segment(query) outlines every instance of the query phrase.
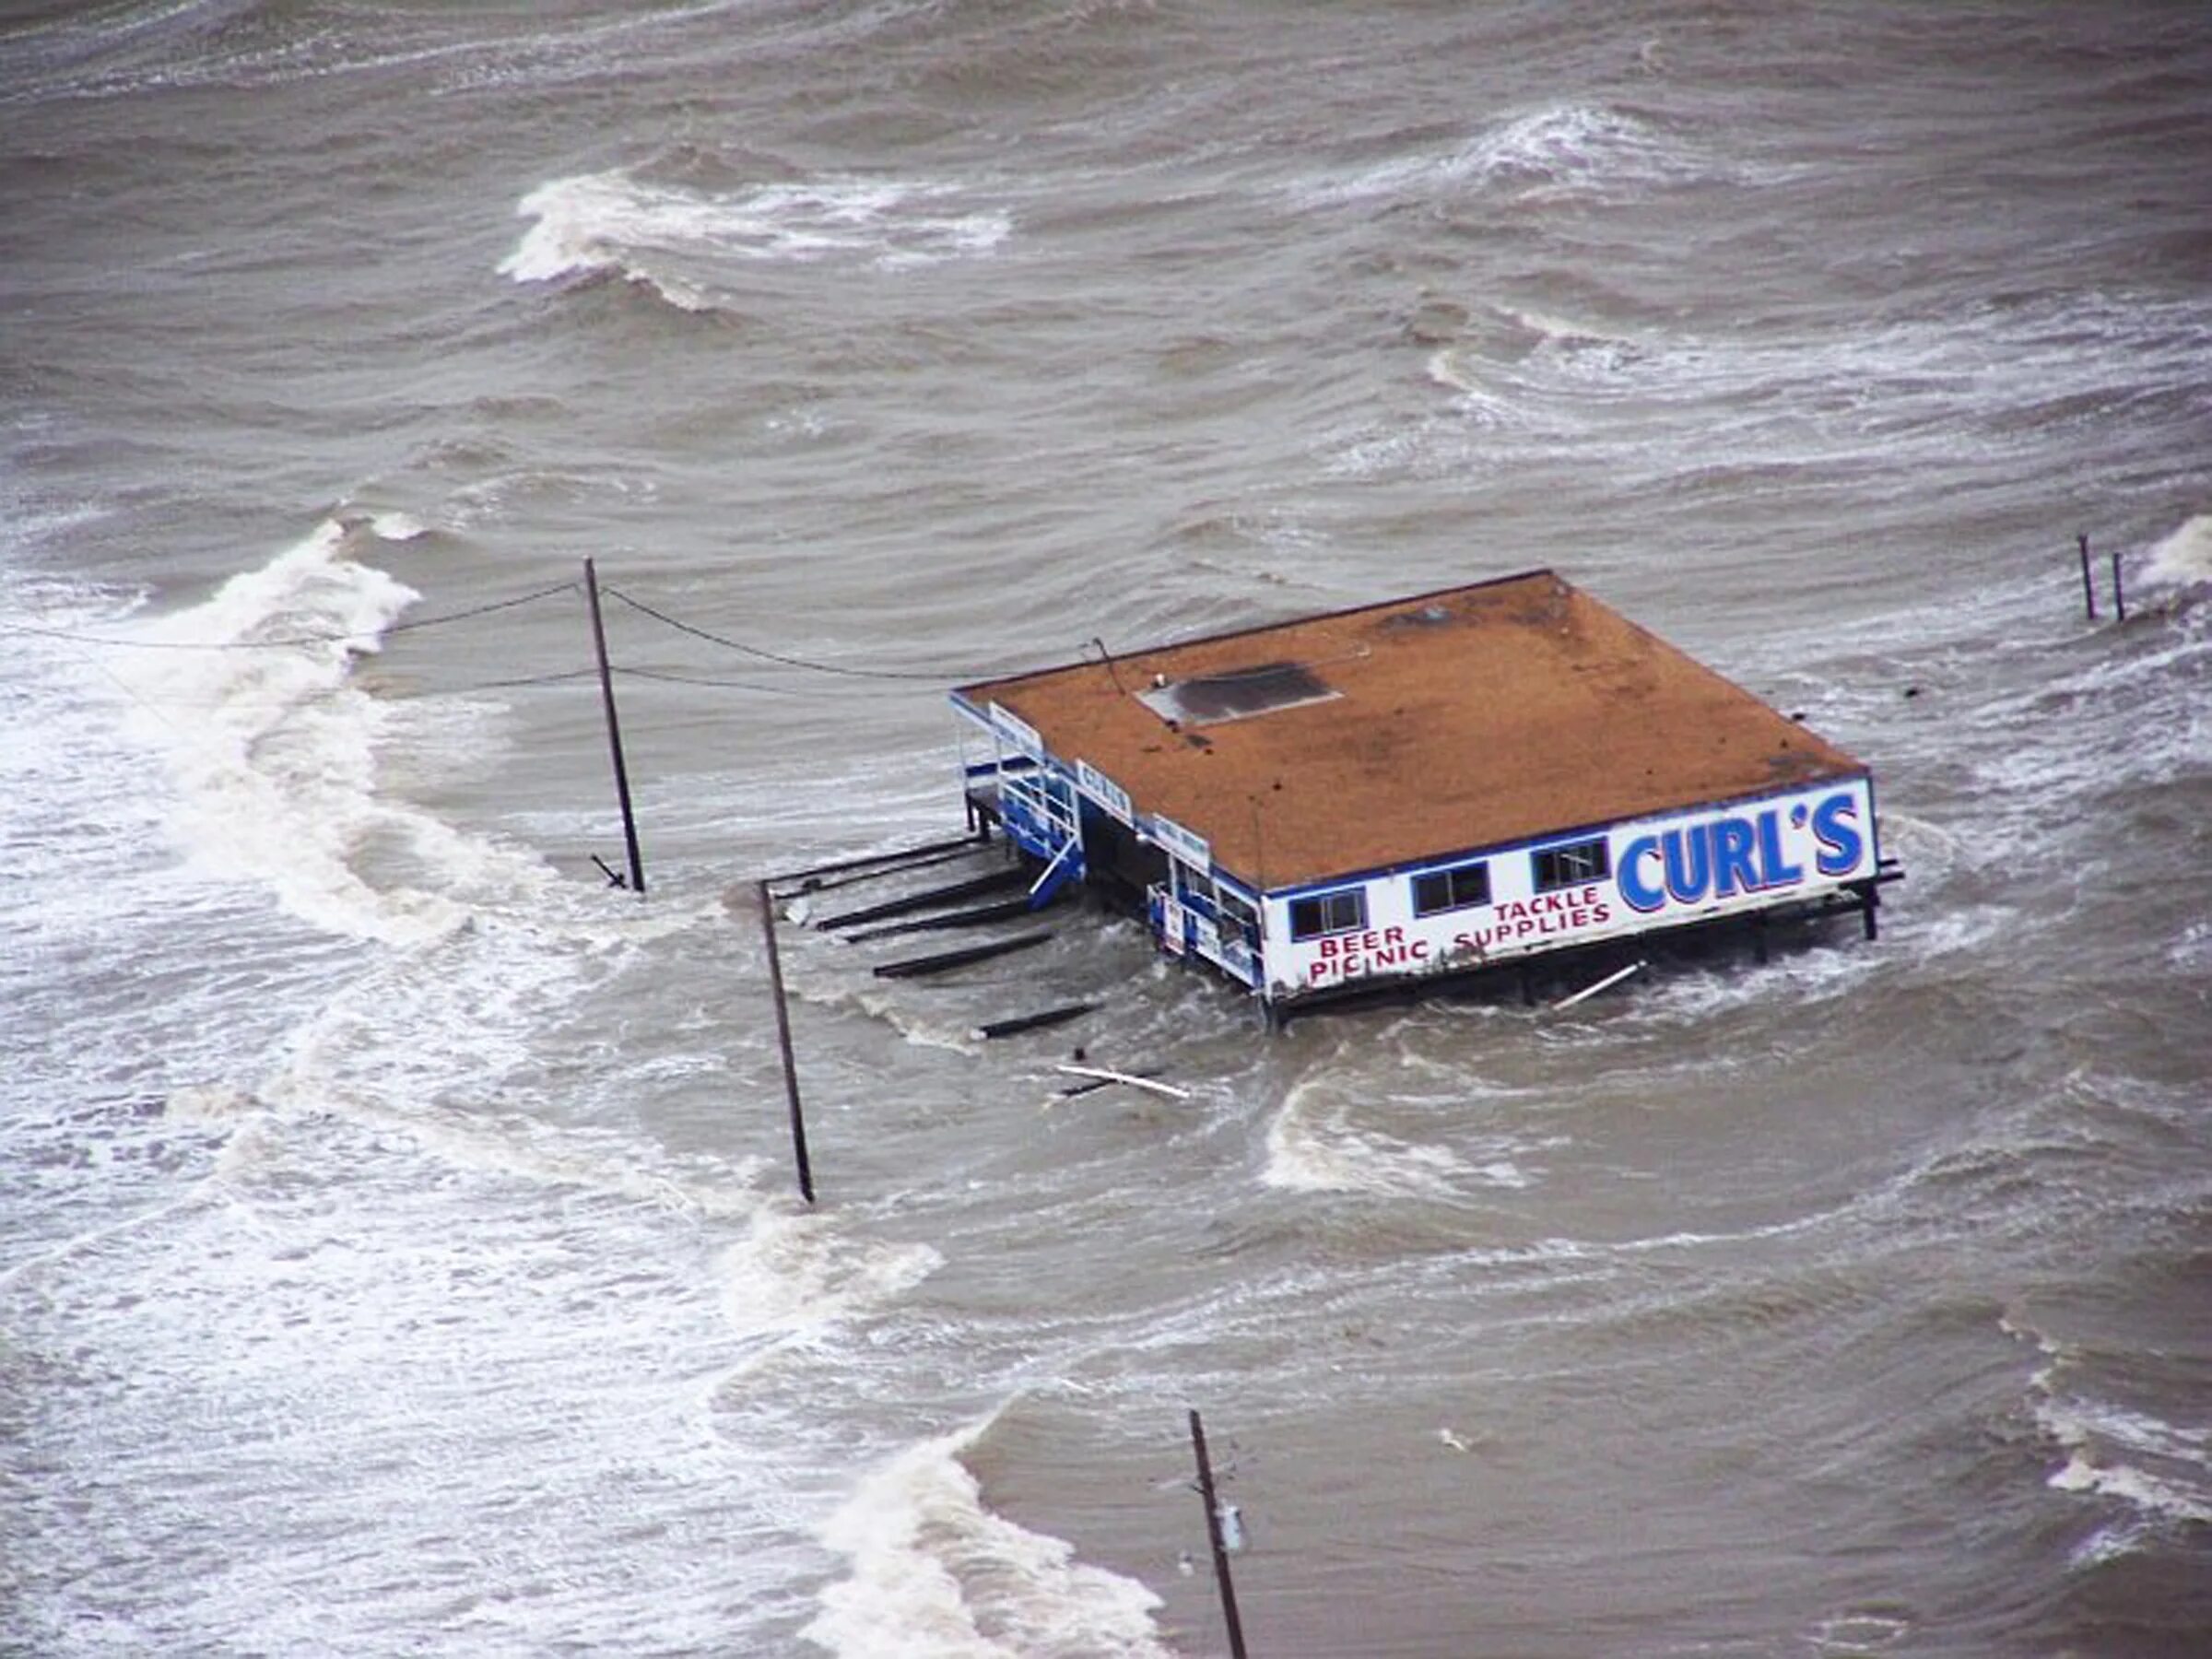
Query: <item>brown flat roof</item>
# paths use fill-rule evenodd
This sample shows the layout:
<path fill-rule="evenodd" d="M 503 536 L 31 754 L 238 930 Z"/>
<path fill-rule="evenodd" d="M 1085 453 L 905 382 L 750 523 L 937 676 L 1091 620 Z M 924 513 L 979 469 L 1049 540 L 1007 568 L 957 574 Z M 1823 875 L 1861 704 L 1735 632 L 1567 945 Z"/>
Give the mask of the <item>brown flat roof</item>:
<path fill-rule="evenodd" d="M 1056 758 L 1087 760 L 1127 791 L 1138 811 L 1164 815 L 1209 841 L 1217 863 L 1261 888 L 1276 888 L 1865 772 L 1854 759 L 1547 570 L 1514 577 L 1222 635 L 959 688 L 980 710 L 994 700 L 1035 727 Z M 1238 676 L 1184 694 L 1194 719 L 1172 724 L 1138 698 L 1157 685 Z M 1216 720 L 1211 712 L 1275 694 L 1287 707 Z"/>

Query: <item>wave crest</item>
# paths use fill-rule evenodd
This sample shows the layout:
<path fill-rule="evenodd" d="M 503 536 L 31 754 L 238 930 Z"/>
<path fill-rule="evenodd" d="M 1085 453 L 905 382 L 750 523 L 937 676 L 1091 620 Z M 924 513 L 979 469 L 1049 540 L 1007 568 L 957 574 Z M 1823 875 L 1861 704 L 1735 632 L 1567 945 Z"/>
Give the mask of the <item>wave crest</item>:
<path fill-rule="evenodd" d="M 551 181 L 524 196 L 517 212 L 535 221 L 498 269 L 519 283 L 575 282 L 612 276 L 642 284 L 688 312 L 714 309 L 714 274 L 733 262 L 842 262 L 894 269 L 987 254 L 1011 233 L 1011 218 L 1001 209 L 961 210 L 949 187 L 911 182 L 847 180 L 759 184 L 724 192 L 653 183 L 616 170 Z"/>

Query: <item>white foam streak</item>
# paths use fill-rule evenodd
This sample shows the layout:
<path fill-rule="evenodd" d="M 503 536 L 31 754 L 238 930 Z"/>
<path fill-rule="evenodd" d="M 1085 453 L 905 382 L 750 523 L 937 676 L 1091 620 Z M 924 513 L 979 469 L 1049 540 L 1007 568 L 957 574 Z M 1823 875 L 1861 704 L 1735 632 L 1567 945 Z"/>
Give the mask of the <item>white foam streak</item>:
<path fill-rule="evenodd" d="M 1530 1185 L 1533 1178 L 1496 1147 L 1488 1162 L 1476 1167 L 1446 1146 L 1411 1144 L 1354 1122 L 1359 1103 L 1342 1093 L 1325 1074 L 1300 1079 L 1288 1089 L 1266 1133 L 1267 1161 L 1261 1173 L 1262 1183 L 1280 1190 L 1312 1193 L 1335 1192 L 1434 1197 L 1450 1197 L 1472 1185 L 1517 1188 Z"/>
<path fill-rule="evenodd" d="M 892 181 L 834 181 L 810 184 L 774 184 L 718 195 L 652 184 L 618 171 L 550 181 L 525 196 L 517 211 L 535 222 L 498 270 L 518 282 L 535 284 L 614 274 L 648 284 L 682 310 L 706 310 L 713 301 L 707 288 L 654 267 L 654 254 L 716 262 L 737 260 L 804 263 L 841 259 L 891 269 L 987 253 L 1010 233 L 1010 220 L 1003 211 L 944 212 L 933 206 L 952 194 L 944 187 Z"/>
<path fill-rule="evenodd" d="M 1419 194 L 1465 186 L 1503 188 L 1526 196 L 1563 195 L 1600 192 L 1622 184 L 1645 184 L 1694 176 L 1703 170 L 1696 159 L 1631 116 L 1598 105 L 1563 104 L 1522 113 L 1480 133 L 1448 153 L 1410 156 L 1305 187 L 1300 194 L 1305 202 L 1322 204 Z"/>
<path fill-rule="evenodd" d="M 2047 1477 L 2046 1485 L 2058 1491 L 2118 1500 L 2135 1511 L 2143 1522 L 2212 1524 L 2212 1493 L 2206 1477 L 2212 1475 L 2212 1428 L 2190 1428 L 2172 1424 L 2140 1411 L 2085 1396 L 2062 1385 L 2063 1375 L 2080 1361 L 2076 1350 L 2008 1312 L 1999 1323 L 2008 1335 L 2034 1344 L 2042 1361 L 2029 1381 L 2035 1421 L 2066 1455 L 2065 1463 Z M 2098 1559 L 2123 1551 L 2133 1543 L 2134 1533 L 2106 1530 L 2090 1542 L 2089 1554 Z"/>
<path fill-rule="evenodd" d="M 732 1325 L 746 1333 L 806 1331 L 866 1314 L 918 1285 L 941 1265 L 941 1253 L 928 1245 L 845 1241 L 816 1217 L 762 1210 L 754 1216 L 747 1234 L 724 1251 L 720 1264 L 724 1310 Z"/>
<path fill-rule="evenodd" d="M 1076 1561 L 1066 1541 L 1021 1528 L 985 1508 L 978 1483 L 959 1459 L 991 1425 L 991 1418 L 910 1447 L 867 1476 L 821 1529 L 821 1541 L 852 1561 L 853 1573 L 820 1593 L 821 1612 L 802 1634 L 842 1659 L 1166 1659 L 1150 1617 L 1160 1600 L 1138 1582 Z"/>

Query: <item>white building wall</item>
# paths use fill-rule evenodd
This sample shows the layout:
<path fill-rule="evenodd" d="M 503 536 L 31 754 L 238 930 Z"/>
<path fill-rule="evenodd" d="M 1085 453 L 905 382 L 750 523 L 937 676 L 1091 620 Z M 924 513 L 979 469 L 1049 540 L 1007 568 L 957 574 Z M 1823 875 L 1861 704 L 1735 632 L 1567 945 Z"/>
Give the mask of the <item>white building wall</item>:
<path fill-rule="evenodd" d="M 1262 907 L 1268 995 L 1279 1000 L 1380 977 L 1461 971 L 1557 949 L 1822 897 L 1877 875 L 1878 853 L 1870 782 L 1864 779 L 1621 824 L 1598 832 L 1536 841 L 1483 855 L 1489 884 L 1488 902 L 1422 917 L 1414 915 L 1414 869 L 1356 882 L 1268 895 Z M 1306 940 L 1292 939 L 1291 908 L 1295 900 L 1352 888 L 1365 894 L 1366 925 Z M 1536 891 L 1534 856 L 1548 847 L 1602 839 L 1608 853 L 1606 875 L 1546 892 Z M 1452 857 L 1425 870 L 1477 862 Z"/>

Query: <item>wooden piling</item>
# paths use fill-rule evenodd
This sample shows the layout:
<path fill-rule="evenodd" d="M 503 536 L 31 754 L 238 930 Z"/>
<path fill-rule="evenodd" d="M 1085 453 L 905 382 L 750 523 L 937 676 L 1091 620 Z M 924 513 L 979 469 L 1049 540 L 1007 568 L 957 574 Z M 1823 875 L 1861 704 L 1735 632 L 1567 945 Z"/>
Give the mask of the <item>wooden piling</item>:
<path fill-rule="evenodd" d="M 645 881 L 618 725 L 594 559 L 586 558 L 584 564 L 586 594 L 616 784 L 624 829 L 630 888 L 642 896 L 645 891 Z"/>
<path fill-rule="evenodd" d="M 785 990 L 781 968 L 773 899 L 767 880 L 757 883 L 757 894 L 765 943 L 799 1187 L 805 1201 L 812 1206 L 815 1198 L 789 1022 Z"/>
<path fill-rule="evenodd" d="M 2081 573 L 2087 618 L 2093 621 L 2098 616 L 2093 582 L 2088 536 L 2084 533 L 2077 536 Z"/>
<path fill-rule="evenodd" d="M 1214 1479 L 1199 1411 L 1194 1406 L 1189 1410 L 1189 1425 L 1196 1463 L 1200 1492 L 1204 1505 L 1214 1568 L 1224 1615 L 1232 1659 L 1246 1659 L 1246 1653 L 1229 1562 Z"/>
<path fill-rule="evenodd" d="M 2127 618 L 2124 596 L 2122 551 L 2116 546 L 2110 556 L 2111 571 L 2115 616 L 2117 620 L 2124 622 Z"/>

